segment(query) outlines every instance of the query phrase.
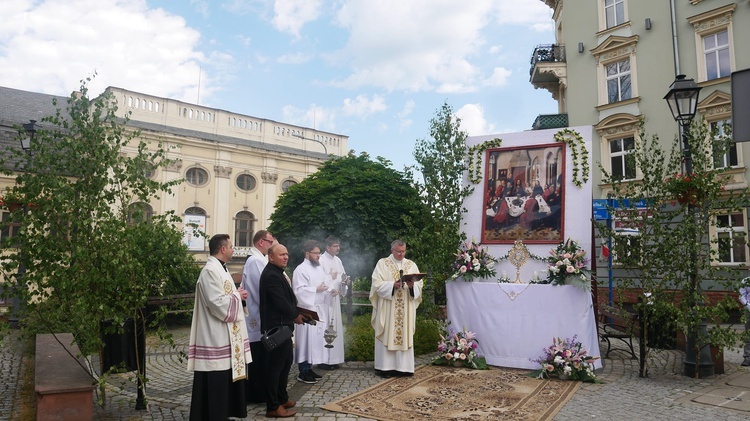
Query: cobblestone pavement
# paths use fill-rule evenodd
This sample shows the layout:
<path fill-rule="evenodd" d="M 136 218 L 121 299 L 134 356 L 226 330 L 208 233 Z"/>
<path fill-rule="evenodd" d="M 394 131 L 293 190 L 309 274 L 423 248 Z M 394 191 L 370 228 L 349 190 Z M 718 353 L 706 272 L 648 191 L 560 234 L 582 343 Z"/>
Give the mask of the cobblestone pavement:
<path fill-rule="evenodd" d="M 750 370 L 740 366 L 742 352 L 728 350 L 725 354 L 725 374 L 699 380 L 687 378 L 681 374 L 683 353 L 679 351 L 659 351 L 652 354 L 649 365 L 649 378 L 638 378 L 638 361 L 629 359 L 625 352 L 612 352 L 599 376 L 602 384 L 583 384 L 574 396 L 556 416 L 554 420 L 587 419 L 612 420 L 729 420 L 748 420 L 750 413 L 691 402 L 686 397 L 697 396 L 709 386 L 721 383 L 731 376 L 746 373 L 750 377 Z M 179 353 L 187 350 L 189 328 L 173 330 L 176 348 L 172 349 L 149 337 L 146 369 L 149 380 L 146 394 L 148 405 L 146 410 L 135 410 L 136 389 L 131 374 L 119 375 L 108 382 L 105 408 L 95 406 L 95 418 L 99 420 L 188 420 L 192 375 L 185 370 L 186 363 Z M 325 377 L 314 386 L 296 382 L 296 367 L 290 375 L 289 389 L 291 397 L 297 401 L 297 420 L 331 421 L 360 420 L 364 418 L 325 411 L 319 408 L 323 403 L 331 402 L 378 383 L 381 379 L 374 375 L 371 362 L 348 362 L 336 371 L 319 371 Z M 0 421 L 15 420 L 14 414 L 20 399 L 19 375 L 25 363 L 20 343 L 11 339 L 2 345 L 0 357 Z M 265 405 L 249 405 L 247 420 L 265 419 Z M 424 363 L 429 360 L 429 356 L 421 356 L 417 362 Z"/>

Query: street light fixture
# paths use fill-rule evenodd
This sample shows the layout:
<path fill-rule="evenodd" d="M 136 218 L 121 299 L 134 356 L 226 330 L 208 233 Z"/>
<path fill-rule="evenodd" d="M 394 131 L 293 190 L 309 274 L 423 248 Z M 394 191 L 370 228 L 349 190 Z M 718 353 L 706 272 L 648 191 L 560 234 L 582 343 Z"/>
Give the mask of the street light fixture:
<path fill-rule="evenodd" d="M 325 144 L 321 141 L 316 139 L 307 138 L 300 134 L 295 133 L 293 136 L 301 139 L 316 142 L 322 145 L 324 149 L 326 157 L 328 156 L 327 148 Z"/>
<path fill-rule="evenodd" d="M 686 75 L 678 75 L 664 98 L 667 102 L 674 119 L 680 126 L 685 173 L 688 177 L 693 173 L 692 156 L 689 140 L 689 130 L 696 113 L 700 88 L 693 79 L 686 79 Z M 714 374 L 714 365 L 711 357 L 709 345 L 703 344 L 698 344 L 698 337 L 705 337 L 707 330 L 705 321 L 701 321 L 697 333 L 693 327 L 688 328 L 686 340 L 686 351 L 684 361 L 684 372 L 685 376 L 705 378 Z M 691 266 L 688 271 L 688 299 L 693 300 L 700 287 L 695 267 L 697 255 L 694 244 L 691 248 L 689 260 Z M 695 210 L 694 206 L 688 204 L 687 211 L 687 216 L 696 221 Z M 704 345 L 699 347 L 699 356 L 696 356 L 696 348 L 700 345 Z M 691 236 L 694 240 L 696 236 L 694 231 Z M 690 305 L 691 309 L 695 305 Z"/>
<path fill-rule="evenodd" d="M 669 91 L 664 98 L 667 102 L 674 119 L 680 124 L 683 149 L 683 154 L 685 165 L 685 171 L 688 175 L 692 174 L 692 156 L 688 138 L 689 127 L 696 114 L 698 99 L 701 88 L 694 81 L 694 79 L 686 79 L 686 75 L 678 75 L 670 87 Z"/>
<path fill-rule="evenodd" d="M 20 141 L 22 149 L 30 156 L 32 155 L 31 143 L 36 133 L 36 120 L 31 119 L 29 123 L 23 124 L 23 128 L 26 132 L 28 136 L 25 137 L 21 137 Z"/>

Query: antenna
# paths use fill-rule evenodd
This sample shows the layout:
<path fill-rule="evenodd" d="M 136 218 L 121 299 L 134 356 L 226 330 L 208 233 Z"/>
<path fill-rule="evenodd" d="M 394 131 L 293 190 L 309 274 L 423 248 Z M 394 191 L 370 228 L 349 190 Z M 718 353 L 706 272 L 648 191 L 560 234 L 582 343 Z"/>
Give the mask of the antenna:
<path fill-rule="evenodd" d="M 199 66 L 199 70 L 198 85 L 197 99 L 196 104 L 199 105 L 200 103 L 200 90 L 201 78 L 202 68 L 203 67 Z"/>

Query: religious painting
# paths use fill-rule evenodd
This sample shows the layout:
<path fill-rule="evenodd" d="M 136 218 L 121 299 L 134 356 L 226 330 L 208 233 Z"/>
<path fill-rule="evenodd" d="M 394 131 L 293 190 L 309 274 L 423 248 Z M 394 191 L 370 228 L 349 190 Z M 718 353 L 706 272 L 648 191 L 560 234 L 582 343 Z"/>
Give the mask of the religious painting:
<path fill-rule="evenodd" d="M 518 239 L 528 244 L 558 244 L 564 240 L 565 165 L 565 145 L 561 143 L 508 148 L 488 149 L 483 158 L 485 164 L 483 210 L 482 243 L 512 244 Z"/>

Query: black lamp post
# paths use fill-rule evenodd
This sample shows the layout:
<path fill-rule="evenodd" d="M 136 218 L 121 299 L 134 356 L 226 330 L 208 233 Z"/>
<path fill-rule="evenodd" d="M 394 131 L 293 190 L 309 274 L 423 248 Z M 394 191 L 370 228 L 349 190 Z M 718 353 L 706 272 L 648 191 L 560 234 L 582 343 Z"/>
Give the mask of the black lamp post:
<path fill-rule="evenodd" d="M 31 144 L 36 133 L 36 120 L 30 120 L 30 123 L 23 124 L 23 128 L 28 136 L 21 136 L 20 141 L 21 147 L 28 156 L 27 162 L 31 160 L 32 154 Z M 22 301 L 17 294 L 13 294 L 11 301 L 12 310 L 9 316 L 9 323 L 10 327 L 15 329 L 19 327 L 20 323 L 20 313 L 22 305 Z M 21 263 L 17 269 L 16 280 L 23 280 L 26 270 L 25 266 Z M 25 220 L 28 210 L 27 204 L 24 200 L 23 207 L 23 215 Z"/>
<path fill-rule="evenodd" d="M 664 98 L 667 102 L 674 118 L 680 125 L 683 158 L 685 174 L 689 176 L 693 173 L 693 165 L 691 149 L 689 141 L 689 130 L 696 113 L 700 88 L 692 79 L 686 79 L 685 75 L 678 75 Z M 685 376 L 703 378 L 714 374 L 714 365 L 711 358 L 710 349 L 706 344 L 698 344 L 698 337 L 705 337 L 707 332 L 705 321 L 701 321 L 697 333 L 693 327 L 688 327 L 686 342 L 686 352 L 684 362 L 684 372 Z M 700 293 L 700 287 L 696 266 L 697 253 L 694 247 L 700 247 L 700 244 L 691 244 L 688 275 L 688 296 L 691 301 L 696 299 L 696 294 Z M 694 205 L 687 205 L 687 217 L 691 218 L 696 221 L 695 209 Z M 690 308 L 703 303 L 691 302 Z M 699 356 L 696 362 L 696 348 L 699 348 Z M 696 240 L 696 233 L 692 232 L 691 239 Z"/>

